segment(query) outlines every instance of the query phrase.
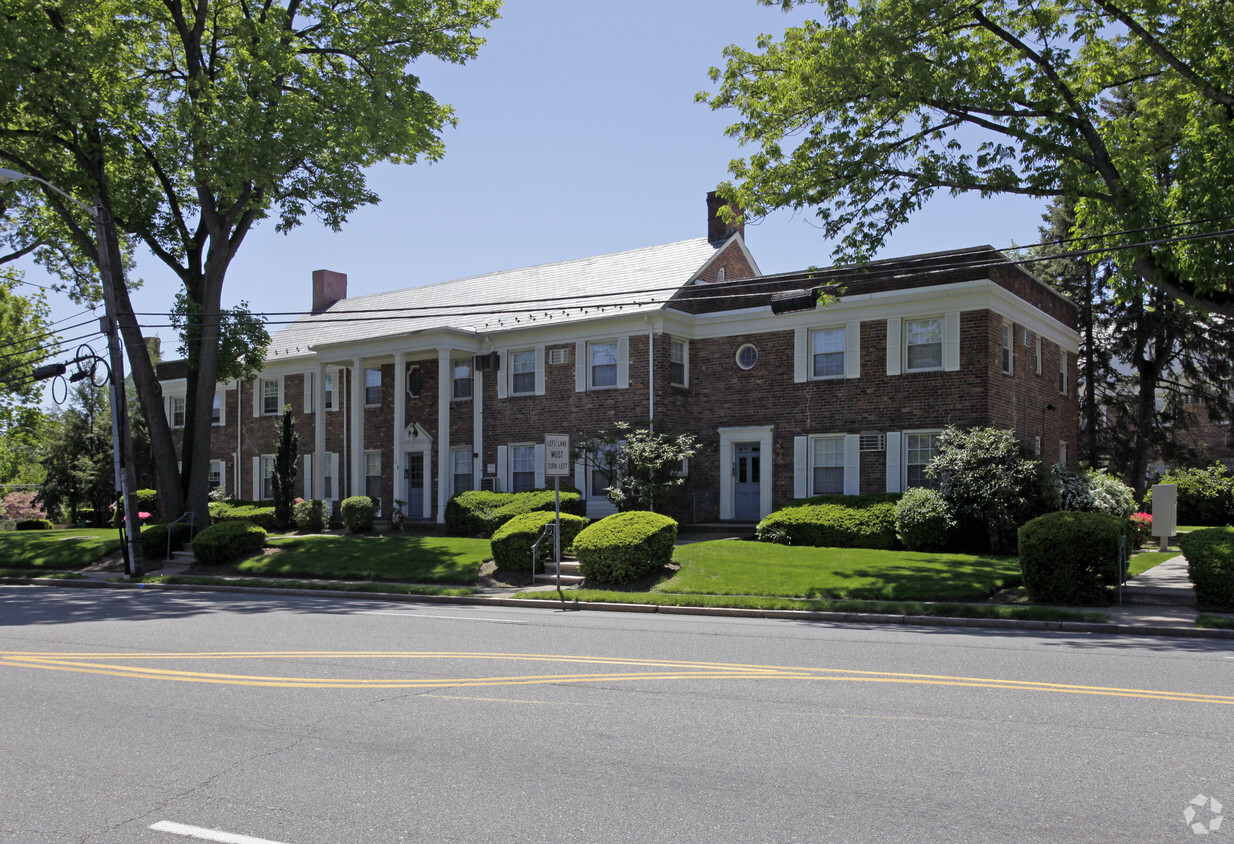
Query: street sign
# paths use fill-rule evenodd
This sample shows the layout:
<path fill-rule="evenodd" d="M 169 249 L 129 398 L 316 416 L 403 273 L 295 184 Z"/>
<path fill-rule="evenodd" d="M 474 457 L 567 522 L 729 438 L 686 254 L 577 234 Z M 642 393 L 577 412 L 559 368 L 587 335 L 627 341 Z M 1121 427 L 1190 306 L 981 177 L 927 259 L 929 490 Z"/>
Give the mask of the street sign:
<path fill-rule="evenodd" d="M 569 435 L 562 435 L 546 434 L 545 439 L 545 477 L 566 477 L 572 475 L 572 469 L 570 457 Z"/>

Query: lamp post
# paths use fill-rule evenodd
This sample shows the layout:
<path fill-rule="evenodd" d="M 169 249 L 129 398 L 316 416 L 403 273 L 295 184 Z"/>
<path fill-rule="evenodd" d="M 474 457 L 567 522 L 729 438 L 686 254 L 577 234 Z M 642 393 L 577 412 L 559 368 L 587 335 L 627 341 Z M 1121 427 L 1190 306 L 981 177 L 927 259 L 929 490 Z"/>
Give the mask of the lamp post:
<path fill-rule="evenodd" d="M 143 576 L 144 569 L 132 527 L 134 523 L 140 532 L 140 520 L 134 492 L 136 485 L 135 468 L 133 462 L 124 384 L 124 360 L 119 337 L 110 255 L 107 246 L 102 206 L 88 206 L 46 180 L 10 169 L 0 168 L 0 184 L 27 180 L 36 182 L 68 200 L 90 215 L 95 225 L 100 281 L 104 296 L 105 316 L 101 321 L 101 329 L 107 335 L 111 373 L 111 401 L 115 486 L 121 494 L 125 517 L 120 527 L 126 562 L 126 577 Z M 128 516 L 133 516 L 136 522 L 128 522 Z"/>

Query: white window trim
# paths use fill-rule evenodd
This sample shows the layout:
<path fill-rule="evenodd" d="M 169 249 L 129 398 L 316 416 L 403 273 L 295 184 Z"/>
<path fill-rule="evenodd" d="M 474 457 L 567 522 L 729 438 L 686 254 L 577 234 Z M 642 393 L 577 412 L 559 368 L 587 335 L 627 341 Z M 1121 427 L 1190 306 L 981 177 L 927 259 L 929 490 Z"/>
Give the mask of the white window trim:
<path fill-rule="evenodd" d="M 380 367 L 364 367 L 362 387 L 365 408 L 381 408 L 384 397 L 385 384 L 382 375 L 382 368 Z M 368 398 L 368 392 L 371 387 L 368 382 L 368 372 L 373 371 L 378 372 L 378 382 L 375 386 L 379 391 L 379 401 L 376 403 L 369 403 Z"/>
<path fill-rule="evenodd" d="M 942 314 L 929 314 L 915 315 L 909 318 L 915 320 L 931 319 L 941 317 L 943 321 L 942 354 L 942 367 L 907 369 L 908 345 L 905 341 L 904 318 L 900 317 L 888 318 L 886 322 L 886 375 L 939 371 L 960 371 L 960 312 L 947 312 Z"/>
<path fill-rule="evenodd" d="M 773 425 L 735 428 L 718 428 L 720 438 L 717 469 L 720 480 L 720 519 L 733 520 L 735 509 L 735 490 L 732 469 L 735 459 L 735 443 L 756 442 L 760 445 L 760 519 L 766 517 L 771 511 L 774 465 L 772 458 L 772 439 Z"/>
<path fill-rule="evenodd" d="M 533 347 L 523 347 L 501 352 L 501 362 L 502 372 L 498 382 L 502 389 L 498 398 L 545 395 L 546 381 L 546 367 L 545 346 L 541 344 Z M 532 353 L 534 365 L 533 374 L 533 389 L 529 391 L 514 391 L 514 377 L 513 358 L 515 354 Z"/>
<path fill-rule="evenodd" d="M 170 396 L 167 400 L 167 415 L 169 426 L 173 429 L 179 429 L 184 427 L 187 419 L 187 401 L 185 396 Z M 175 418 L 176 413 L 175 408 L 176 402 L 181 402 L 184 408 L 181 412 L 183 417 L 180 423 L 176 425 Z"/>
<path fill-rule="evenodd" d="M 256 501 L 267 500 L 262 497 L 263 488 L 263 482 L 265 477 L 273 474 L 275 457 L 275 454 L 261 454 L 253 456 L 252 500 Z M 262 467 L 262 462 L 269 460 L 270 471 L 263 474 Z"/>
<path fill-rule="evenodd" d="M 211 411 L 212 419 L 212 427 L 221 427 L 226 425 L 226 391 L 216 391 L 215 396 L 219 404 L 219 421 L 213 422 L 213 406 Z"/>
<path fill-rule="evenodd" d="M 316 371 L 309 371 L 304 374 L 304 413 L 314 413 L 316 408 L 318 386 L 316 382 Z M 332 387 L 330 401 L 325 403 L 325 412 L 331 412 L 337 410 L 337 385 L 338 379 L 337 370 L 332 367 L 325 370 L 325 377 L 331 380 Z"/>
<path fill-rule="evenodd" d="M 836 325 L 820 326 L 809 329 L 806 336 L 805 363 L 808 380 L 838 380 L 858 377 L 853 368 L 854 343 L 859 344 L 859 323 L 849 323 L 844 325 Z M 844 330 L 844 337 L 842 353 L 843 357 L 842 371 L 838 374 L 818 376 L 814 375 L 814 337 L 818 332 Z"/>
<path fill-rule="evenodd" d="M 1002 325 L 1001 339 L 1002 345 L 1000 354 L 1005 354 L 1006 360 L 1001 368 L 1004 375 L 1014 376 L 1014 372 L 1015 342 L 1014 341 L 1015 333 L 1014 324 L 1004 321 Z"/>
<path fill-rule="evenodd" d="M 669 368 L 670 378 L 670 386 L 685 388 L 689 388 L 690 374 L 690 356 L 689 341 L 684 339 L 670 338 L 670 364 Z M 682 362 L 683 376 L 681 382 L 676 382 L 672 380 L 673 365 L 672 356 L 672 350 L 674 345 L 680 345 L 682 349 Z"/>
<path fill-rule="evenodd" d="M 1060 348 L 1060 386 L 1059 391 L 1061 396 L 1069 396 L 1069 383 L 1067 363 L 1067 351 Z"/>
<path fill-rule="evenodd" d="M 515 473 L 513 449 L 518 448 L 532 448 L 532 458 L 533 488 L 539 488 L 544 486 L 543 480 L 544 466 L 543 460 L 544 448 L 543 443 L 519 442 L 521 443 L 510 443 L 506 448 L 508 457 L 504 462 L 500 459 L 503 455 L 499 454 L 499 463 L 506 462 L 504 481 L 507 485 L 507 491 L 514 491 L 514 484 L 513 477 Z M 498 471 L 502 471 L 500 465 Z"/>
<path fill-rule="evenodd" d="M 1035 374 L 1039 376 L 1043 373 L 1042 339 L 1039 334 L 1035 339 L 1035 352 L 1036 356 L 1035 367 Z"/>
<path fill-rule="evenodd" d="M 285 404 L 284 393 L 284 375 L 272 376 L 258 375 L 253 382 L 253 417 L 280 415 Z M 264 413 L 264 383 L 268 381 L 277 381 L 278 409 L 275 413 Z"/>
<path fill-rule="evenodd" d="M 823 494 L 814 489 L 814 450 L 818 441 L 825 440 L 841 440 L 843 461 L 840 467 L 843 475 L 843 484 L 841 492 L 832 494 L 855 495 L 860 493 L 860 434 L 849 434 L 841 432 L 835 432 L 794 437 L 794 498 L 804 498 Z"/>
<path fill-rule="evenodd" d="M 575 392 L 598 391 L 617 389 L 627 389 L 629 385 L 629 335 L 622 336 L 598 338 L 586 341 L 576 341 L 575 358 Z M 615 386 L 592 386 L 591 348 L 592 344 L 609 343 L 617 343 L 617 377 Z"/>
<path fill-rule="evenodd" d="M 929 428 L 931 429 L 920 429 L 906 430 L 901 432 L 902 440 L 901 452 L 900 491 L 904 491 L 908 489 L 907 478 L 909 448 L 908 439 L 910 435 L 919 435 L 928 434 L 937 436 L 942 434 L 943 429 Z"/>
<path fill-rule="evenodd" d="M 469 457 L 470 468 L 468 473 L 471 480 L 471 488 L 475 490 L 475 466 L 476 462 L 475 453 L 471 446 L 458 446 L 450 448 L 450 495 L 458 494 L 459 490 L 455 488 L 455 479 L 460 473 L 456 472 L 455 459 L 456 454 L 461 453 L 466 453 Z"/>
<path fill-rule="evenodd" d="M 905 320 L 904 330 L 902 370 L 905 373 L 930 372 L 944 371 L 947 340 L 946 319 L 941 315 L 914 317 Z M 940 352 L 940 364 L 936 366 L 914 368 L 909 366 L 909 352 L 910 346 L 907 335 L 907 321 L 925 321 L 927 320 L 940 320 L 941 335 L 939 340 Z"/>
<path fill-rule="evenodd" d="M 364 482 L 365 486 L 363 492 L 358 494 L 368 495 L 367 490 L 367 481 L 369 477 L 384 478 L 382 463 L 382 449 L 366 449 L 363 453 Z M 369 466 L 369 459 L 370 455 L 376 455 L 378 464 L 378 472 L 374 475 L 370 475 L 368 470 Z M 382 513 L 382 500 L 380 495 L 375 500 L 377 506 L 374 511 L 374 516 L 381 517 Z"/>
<path fill-rule="evenodd" d="M 219 471 L 220 483 L 219 485 L 225 492 L 227 488 L 227 460 L 211 460 L 210 462 L 210 468 L 208 476 L 208 484 L 209 482 L 209 474 L 212 474 L 216 465 Z"/>
<path fill-rule="evenodd" d="M 476 390 L 476 372 L 474 358 L 452 358 L 450 362 L 450 401 L 455 402 L 474 401 Z M 468 396 L 455 397 L 455 383 L 463 379 L 470 383 L 470 391 Z M 458 366 L 466 366 L 469 374 L 465 379 L 455 378 L 455 371 Z"/>

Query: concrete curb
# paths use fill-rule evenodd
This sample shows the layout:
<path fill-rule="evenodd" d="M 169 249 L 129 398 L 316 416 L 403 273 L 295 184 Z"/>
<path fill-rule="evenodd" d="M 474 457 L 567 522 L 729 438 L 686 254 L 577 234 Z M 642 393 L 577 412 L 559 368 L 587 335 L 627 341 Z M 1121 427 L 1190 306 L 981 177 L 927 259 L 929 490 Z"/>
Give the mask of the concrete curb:
<path fill-rule="evenodd" d="M 313 590 L 270 587 L 188 584 L 144 583 L 0 577 L 0 583 L 52 587 L 235 593 L 338 598 L 391 602 L 502 606 L 580 611 L 637 613 L 771 619 L 848 624 L 970 628 L 1213 639 L 1234 639 L 1234 630 L 1149 624 L 1141 625 L 1085 622 L 966 618 L 794 610 L 772 610 L 631 604 L 563 602 L 557 599 L 521 599 L 494 595 L 452 596 L 354 592 L 339 590 Z"/>

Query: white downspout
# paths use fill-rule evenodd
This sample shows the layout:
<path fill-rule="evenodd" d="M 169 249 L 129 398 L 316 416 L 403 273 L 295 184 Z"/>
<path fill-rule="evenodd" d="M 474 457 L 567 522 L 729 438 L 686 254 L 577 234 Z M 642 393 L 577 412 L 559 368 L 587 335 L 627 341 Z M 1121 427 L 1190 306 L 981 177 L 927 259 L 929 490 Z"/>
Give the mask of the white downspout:
<path fill-rule="evenodd" d="M 654 432 L 654 379 L 655 375 L 654 354 L 654 331 L 650 315 L 647 320 L 649 326 L 648 341 L 649 374 L 648 391 L 649 413 L 649 431 Z"/>

